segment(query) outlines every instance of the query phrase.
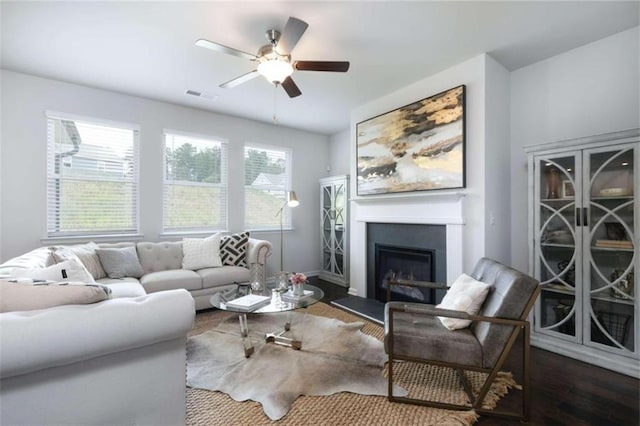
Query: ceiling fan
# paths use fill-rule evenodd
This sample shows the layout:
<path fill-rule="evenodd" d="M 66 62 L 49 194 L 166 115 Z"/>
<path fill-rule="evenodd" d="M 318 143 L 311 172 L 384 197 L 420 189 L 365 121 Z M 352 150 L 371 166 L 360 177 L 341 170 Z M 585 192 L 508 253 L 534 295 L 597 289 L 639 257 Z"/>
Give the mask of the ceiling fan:
<path fill-rule="evenodd" d="M 265 36 L 269 44 L 262 46 L 255 55 L 232 48 L 204 39 L 197 40 L 196 45 L 202 47 L 254 61 L 258 63 L 257 69 L 226 82 L 220 85 L 221 88 L 232 88 L 250 80 L 260 75 L 264 76 L 268 81 L 276 85 L 282 85 L 289 97 L 293 98 L 301 95 L 301 91 L 291 77 L 293 70 L 311 71 L 347 72 L 349 68 L 349 62 L 341 61 L 291 61 L 291 52 L 298 42 L 308 27 L 307 23 L 294 17 L 289 17 L 282 33 L 274 29 L 267 30 Z"/>

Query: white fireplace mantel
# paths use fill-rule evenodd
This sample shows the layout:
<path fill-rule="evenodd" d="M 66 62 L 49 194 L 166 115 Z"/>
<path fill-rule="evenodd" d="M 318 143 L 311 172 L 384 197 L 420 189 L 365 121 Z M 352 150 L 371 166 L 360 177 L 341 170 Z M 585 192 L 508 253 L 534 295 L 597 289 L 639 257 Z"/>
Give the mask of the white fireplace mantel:
<path fill-rule="evenodd" d="M 442 197 L 426 199 L 422 198 L 395 198 L 391 200 L 386 198 L 368 199 L 362 202 L 357 199 L 351 199 L 351 259 L 350 294 L 367 298 L 367 266 L 366 262 L 367 242 L 366 232 L 368 223 L 392 223 L 446 225 L 446 242 L 447 252 L 446 259 L 447 281 L 449 285 L 463 272 L 463 229 L 465 224 L 463 212 L 464 208 L 464 197 L 457 196 L 453 197 Z"/>

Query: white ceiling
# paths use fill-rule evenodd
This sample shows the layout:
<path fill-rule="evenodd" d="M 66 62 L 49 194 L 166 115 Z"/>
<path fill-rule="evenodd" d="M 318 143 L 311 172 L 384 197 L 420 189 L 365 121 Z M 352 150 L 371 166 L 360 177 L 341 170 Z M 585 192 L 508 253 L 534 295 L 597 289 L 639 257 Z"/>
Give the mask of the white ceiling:
<path fill-rule="evenodd" d="M 1 68 L 268 122 L 272 121 L 275 106 L 280 125 L 329 134 L 348 128 L 350 109 L 487 51 L 508 69 L 513 70 L 638 25 L 640 2 L 351 2 L 160 2 L 5 2 L 1 3 Z M 269 28 L 282 29 L 290 15 L 308 22 L 309 28 L 293 51 L 293 60 L 349 60 L 352 66 L 347 74 L 295 71 L 293 77 L 302 92 L 301 97 L 289 99 L 281 88 L 277 90 L 261 77 L 232 89 L 220 89 L 218 85 L 253 69 L 254 64 L 246 60 L 196 47 L 193 43 L 200 37 L 252 53 L 265 43 L 264 32 Z M 183 94 L 187 88 L 217 95 L 215 100 L 196 98 Z M 430 94 L 416 93 L 417 99 Z"/>

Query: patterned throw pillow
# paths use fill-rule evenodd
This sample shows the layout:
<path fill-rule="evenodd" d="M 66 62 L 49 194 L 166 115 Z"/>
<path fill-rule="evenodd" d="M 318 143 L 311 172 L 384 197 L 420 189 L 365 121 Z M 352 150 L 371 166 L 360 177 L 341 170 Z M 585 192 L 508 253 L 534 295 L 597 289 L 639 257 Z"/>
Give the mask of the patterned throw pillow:
<path fill-rule="evenodd" d="M 223 265 L 246 267 L 246 254 L 248 246 L 249 236 L 249 232 L 243 232 L 238 234 L 234 234 L 222 237 L 220 245 L 220 255 Z"/>

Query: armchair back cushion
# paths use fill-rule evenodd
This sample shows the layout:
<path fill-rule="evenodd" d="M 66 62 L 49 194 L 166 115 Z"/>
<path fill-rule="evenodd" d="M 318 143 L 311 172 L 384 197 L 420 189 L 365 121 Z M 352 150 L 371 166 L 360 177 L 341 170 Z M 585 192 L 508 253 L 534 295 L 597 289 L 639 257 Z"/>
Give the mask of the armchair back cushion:
<path fill-rule="evenodd" d="M 523 273 L 488 258 L 482 258 L 477 263 L 471 275 L 474 279 L 493 285 L 478 315 L 484 316 L 515 319 L 525 319 L 528 314 L 525 310 L 526 306 L 538 285 L 538 281 Z M 506 340 L 513 329 L 511 326 L 481 322 L 477 322 L 472 325 L 472 330 L 483 349 L 483 363 L 485 368 L 492 368 L 497 361 L 504 346 Z"/>

